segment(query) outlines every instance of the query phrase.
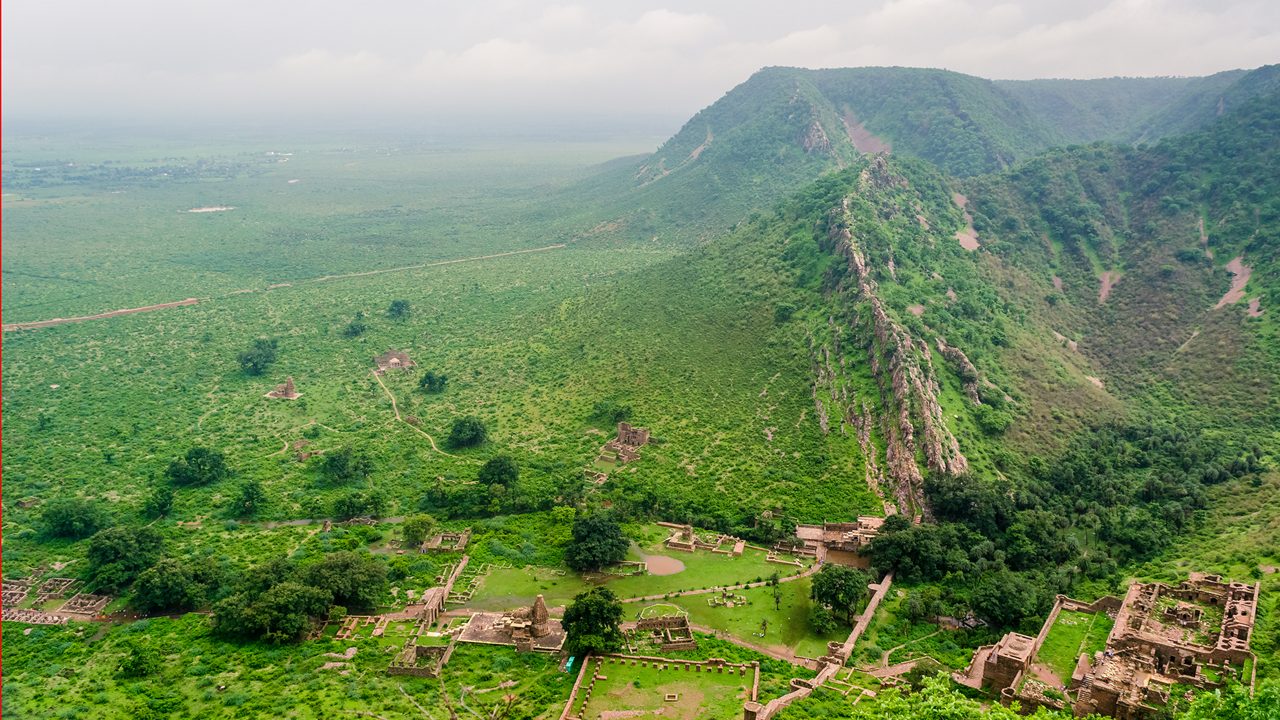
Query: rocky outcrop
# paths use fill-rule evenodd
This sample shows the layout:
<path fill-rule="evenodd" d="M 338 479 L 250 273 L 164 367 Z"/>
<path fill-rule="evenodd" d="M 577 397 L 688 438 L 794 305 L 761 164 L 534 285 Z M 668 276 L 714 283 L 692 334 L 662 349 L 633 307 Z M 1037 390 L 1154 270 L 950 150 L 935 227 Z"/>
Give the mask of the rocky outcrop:
<path fill-rule="evenodd" d="M 830 153 L 832 148 L 831 142 L 821 124 L 815 119 L 809 125 L 802 139 L 802 146 L 806 152 L 812 154 L 816 152 L 826 154 Z"/>
<path fill-rule="evenodd" d="M 964 389 L 967 396 L 973 404 L 978 405 L 982 404 L 980 398 L 978 388 L 979 375 L 976 367 L 972 364 L 963 351 L 956 347 L 948 345 L 942 338 L 937 338 L 936 342 L 939 352 L 951 365 L 953 369 L 962 380 Z"/>
<path fill-rule="evenodd" d="M 958 476 L 968 471 L 968 462 L 946 422 L 939 398 L 940 392 L 927 342 L 916 339 L 886 311 L 867 263 L 867 255 L 852 231 L 851 201 L 847 197 L 828 216 L 828 242 L 832 250 L 844 258 L 850 270 L 837 291 L 854 295 L 856 314 L 850 320 L 861 337 L 865 338 L 870 368 L 878 386 L 881 432 L 886 442 L 885 460 L 887 477 L 900 509 L 918 518 L 930 515 L 923 494 L 923 479 L 918 458 L 930 470 Z M 876 158 L 860 176 L 864 191 L 905 187 L 906 181 L 892 173 L 882 158 Z M 950 363 L 962 359 L 976 381 L 977 373 L 963 353 L 951 347 L 955 361 L 944 352 Z M 865 408 L 858 416 L 860 436 L 870 423 L 870 412 Z M 830 359 L 826 357 L 819 380 L 829 383 Z"/>

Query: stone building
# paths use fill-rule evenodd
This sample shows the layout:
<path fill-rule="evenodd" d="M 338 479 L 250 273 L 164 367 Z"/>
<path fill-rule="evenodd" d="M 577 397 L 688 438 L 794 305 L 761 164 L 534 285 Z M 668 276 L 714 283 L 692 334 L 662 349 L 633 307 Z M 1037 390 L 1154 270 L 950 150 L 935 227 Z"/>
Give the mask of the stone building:
<path fill-rule="evenodd" d="M 404 351 L 389 349 L 388 351 L 374 358 L 377 374 L 382 374 L 390 370 L 405 370 L 417 366 Z"/>
<path fill-rule="evenodd" d="M 861 567 L 867 567 L 870 561 L 862 554 L 870 542 L 878 533 L 885 519 L 879 517 L 861 516 L 854 522 L 826 523 L 819 525 L 796 525 L 795 538 L 802 544 L 797 548 L 786 548 L 804 555 L 811 555 L 824 562 Z"/>
<path fill-rule="evenodd" d="M 649 443 L 650 435 L 648 428 L 634 427 L 625 422 L 619 422 L 617 428 L 617 436 L 604 445 L 598 460 L 624 464 L 638 459 L 640 447 Z"/>

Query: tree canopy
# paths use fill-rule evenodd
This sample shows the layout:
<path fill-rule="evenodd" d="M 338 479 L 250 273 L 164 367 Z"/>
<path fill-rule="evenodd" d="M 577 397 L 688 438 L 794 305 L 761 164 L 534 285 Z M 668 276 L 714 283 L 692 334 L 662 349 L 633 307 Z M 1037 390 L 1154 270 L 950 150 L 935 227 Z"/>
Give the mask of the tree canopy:
<path fill-rule="evenodd" d="M 620 629 L 623 610 L 615 595 L 606 587 L 598 587 L 577 595 L 566 609 L 562 623 L 566 636 L 564 650 L 572 655 L 580 656 L 592 653 L 610 652 L 621 647 L 623 638 Z"/>
<path fill-rule="evenodd" d="M 373 461 L 364 453 L 356 451 L 349 444 L 334 451 L 326 453 L 320 462 L 320 472 L 330 482 L 343 483 L 367 478 L 373 471 L 374 467 Z"/>
<path fill-rule="evenodd" d="M 478 482 L 487 486 L 497 484 L 509 489 L 515 486 L 519 477 L 519 469 L 516 463 L 509 455 L 497 455 L 486 462 L 479 471 L 477 478 Z"/>
<path fill-rule="evenodd" d="M 237 355 L 237 360 L 242 370 L 249 375 L 258 376 L 263 374 L 276 359 L 277 355 L 277 343 L 276 339 L 258 338 L 252 342 L 250 347 Z"/>
<path fill-rule="evenodd" d="M 419 380 L 419 388 L 428 393 L 442 393 L 446 388 L 448 379 L 447 375 L 431 370 L 427 370 Z"/>
<path fill-rule="evenodd" d="M 387 316 L 392 319 L 403 319 L 408 317 L 411 313 L 411 305 L 407 300 L 397 299 L 391 302 L 387 310 Z"/>
<path fill-rule="evenodd" d="M 80 539 L 93 534 L 107 522 L 106 514 L 95 504 L 90 501 L 76 498 L 66 498 L 52 500 L 42 513 L 40 524 L 44 534 L 51 537 L 74 539 Z"/>
<path fill-rule="evenodd" d="M 826 564 L 813 578 L 810 597 L 819 603 L 830 606 L 834 612 L 844 619 L 848 620 L 860 600 L 866 595 L 869 578 L 866 572 L 856 568 L 830 564 Z"/>
<path fill-rule="evenodd" d="M 160 557 L 163 547 L 163 539 L 153 527 L 140 527 L 117 526 L 100 531 L 90 538 L 87 554 L 89 568 L 95 583 L 103 589 L 115 592 L 131 583 L 140 572 L 154 564 Z"/>
<path fill-rule="evenodd" d="M 573 569 L 581 572 L 598 570 L 605 566 L 619 562 L 625 558 L 630 543 L 623 535 L 620 525 L 611 513 L 602 512 L 590 514 L 581 515 L 573 522 L 572 539 L 565 553 L 566 563 Z"/>
<path fill-rule="evenodd" d="M 465 416 L 454 419 L 448 441 L 449 445 L 456 448 L 476 446 L 482 444 L 487 438 L 487 429 L 482 420 L 475 416 Z"/>

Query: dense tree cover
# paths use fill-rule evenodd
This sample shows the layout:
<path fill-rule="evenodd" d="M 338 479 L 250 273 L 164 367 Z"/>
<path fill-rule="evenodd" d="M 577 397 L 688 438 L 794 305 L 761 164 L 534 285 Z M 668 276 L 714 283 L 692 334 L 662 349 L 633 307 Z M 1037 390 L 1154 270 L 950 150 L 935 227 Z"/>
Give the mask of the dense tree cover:
<path fill-rule="evenodd" d="M 138 574 L 155 563 L 161 556 L 163 549 L 163 537 L 152 527 L 141 527 L 117 526 L 100 531 L 90 538 L 87 553 L 90 572 L 94 582 L 100 588 L 109 592 L 116 592 L 131 583 Z"/>
<path fill-rule="evenodd" d="M 247 374 L 254 376 L 262 375 L 276 361 L 278 344 L 275 339 L 263 338 L 256 338 L 248 349 L 238 354 L 237 360 L 242 370 Z"/>
<path fill-rule="evenodd" d="M 631 405 L 618 402 L 614 400 L 601 400 L 593 404 L 592 419 L 610 426 L 630 419 L 633 412 Z"/>
<path fill-rule="evenodd" d="M 808 699 L 793 704 L 776 716 L 781 720 L 816 720 L 820 718 L 837 718 L 851 720 L 1017 720 L 1028 717 L 1038 720 L 1069 720 L 1073 716 L 1068 712 L 1053 712 L 1041 709 L 1029 715 L 1022 715 L 1017 709 L 986 700 L 966 697 L 945 673 L 919 680 L 920 691 L 908 692 L 901 688 L 891 688 L 878 693 L 875 702 L 850 703 L 848 699 L 833 693 L 816 694 Z"/>
<path fill-rule="evenodd" d="M 389 318 L 399 320 L 407 318 L 411 313 L 411 305 L 408 300 L 399 299 L 391 301 L 386 313 Z"/>
<path fill-rule="evenodd" d="M 218 633 L 229 636 L 259 638 L 275 643 L 296 641 L 320 618 L 326 617 L 332 604 L 369 611 L 376 598 L 386 591 L 387 571 L 384 561 L 365 554 L 343 551 L 328 554 L 315 561 L 300 563 L 279 559 L 251 568 L 241 579 L 231 594 L 213 606 L 213 627 Z"/>
<path fill-rule="evenodd" d="M 379 517 L 385 512 L 387 505 L 386 494 L 377 489 L 365 491 L 353 491 L 339 497 L 334 502 L 332 514 L 336 519 L 345 520 L 358 517 Z"/>
<path fill-rule="evenodd" d="M 1280 683 L 1268 682 L 1262 683 L 1252 697 L 1244 686 L 1234 684 L 1220 691 L 1200 694 L 1187 711 L 1179 716 L 1179 720 L 1273 720 L 1280 717 Z"/>
<path fill-rule="evenodd" d="M 595 571 L 625 559 L 630 542 L 624 537 L 620 526 L 614 515 L 606 511 L 580 515 L 575 519 L 572 531 L 572 539 L 565 553 L 565 561 L 571 568 L 580 572 Z"/>
<path fill-rule="evenodd" d="M 162 658 L 159 652 L 146 641 L 131 639 L 120 646 L 124 653 L 118 672 L 121 677 L 130 679 L 146 677 L 155 673 L 161 668 Z"/>
<path fill-rule="evenodd" d="M 482 420 L 475 416 L 465 416 L 454 419 L 448 439 L 448 445 L 457 448 L 470 447 L 482 444 L 487 438 L 487 429 Z"/>
<path fill-rule="evenodd" d="M 132 604 L 144 612 L 167 610 L 191 610 L 198 606 L 205 596 L 205 589 L 196 579 L 193 569 L 189 563 L 173 558 L 165 558 L 139 574 L 133 588 Z"/>
<path fill-rule="evenodd" d="M 448 376 L 443 373 L 438 373 L 434 370 L 428 369 L 422 376 L 419 381 L 419 388 L 425 392 L 434 394 L 441 393 L 447 388 Z"/>
<path fill-rule="evenodd" d="M 225 463 L 225 457 L 221 451 L 196 446 L 189 449 L 183 457 L 174 459 L 165 470 L 165 474 L 171 483 L 180 486 L 205 486 L 222 480 L 230 475 L 230 470 Z"/>
<path fill-rule="evenodd" d="M 577 595 L 566 609 L 562 622 L 566 635 L 564 650 L 570 654 L 580 657 L 589 654 L 615 651 L 621 647 L 623 638 L 620 629 L 623 612 L 622 606 L 612 591 L 604 587 L 598 587 Z"/>
<path fill-rule="evenodd" d="M 72 498 L 60 498 L 52 501 L 46 506 L 41 516 L 40 525 L 42 533 L 48 537 L 78 539 L 90 536 L 107 523 L 106 513 L 97 505 L 87 500 Z"/>
<path fill-rule="evenodd" d="M 478 474 L 477 481 L 485 486 L 499 485 L 509 490 L 517 484 L 519 477 L 519 469 L 514 459 L 507 455 L 498 455 L 485 462 Z"/>
<path fill-rule="evenodd" d="M 400 526 L 405 548 L 420 546 L 437 525 L 436 519 L 429 515 L 423 514 L 407 516 Z"/>
<path fill-rule="evenodd" d="M 1191 432 L 1167 426 L 1105 426 L 1098 428 L 1053 460 L 1030 459 L 1025 476 L 1017 477 L 1010 488 L 968 477 L 928 476 L 925 490 L 938 523 L 913 526 L 900 517 L 889 517 L 869 549 L 877 569 L 894 570 L 901 581 L 912 582 L 948 580 L 951 603 L 966 604 L 998 628 L 1011 626 L 1044 610 L 1054 594 L 1069 591 L 1079 579 L 1108 577 L 1121 563 L 1147 559 L 1185 531 L 1205 502 L 1205 487 L 1258 467 L 1253 449 L 1243 454 Z"/>
<path fill-rule="evenodd" d="M 811 598 L 821 605 L 829 606 L 838 616 L 847 622 L 851 619 L 857 605 L 866 595 L 870 578 L 864 570 L 839 565 L 825 564 L 817 575 L 813 577 L 811 589 Z"/>
<path fill-rule="evenodd" d="M 373 460 L 367 454 L 356 450 L 351 445 L 346 445 L 336 450 L 325 453 L 319 463 L 321 475 L 331 483 L 344 483 L 367 478 L 374 470 Z"/>

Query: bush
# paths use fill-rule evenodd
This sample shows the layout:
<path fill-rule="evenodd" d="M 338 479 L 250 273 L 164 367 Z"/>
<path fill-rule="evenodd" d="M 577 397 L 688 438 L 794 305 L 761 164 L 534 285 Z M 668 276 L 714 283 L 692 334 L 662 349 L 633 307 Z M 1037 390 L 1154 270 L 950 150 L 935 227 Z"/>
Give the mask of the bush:
<path fill-rule="evenodd" d="M 230 472 L 225 463 L 224 455 L 220 451 L 197 447 L 192 447 L 186 453 L 184 457 L 173 460 L 164 472 L 171 483 L 181 486 L 202 486 L 217 482 L 229 476 Z"/>
<path fill-rule="evenodd" d="M 49 503 L 42 515 L 40 523 L 43 533 L 48 536 L 57 538 L 80 539 L 92 535 L 106 523 L 106 515 L 98 506 L 87 500 L 75 499 L 58 499 Z"/>
<path fill-rule="evenodd" d="M 239 364 L 244 372 L 250 375 L 257 376 L 262 375 L 276 359 L 277 342 L 275 339 L 259 338 L 254 340 L 249 349 L 238 354 L 237 359 Z"/>

